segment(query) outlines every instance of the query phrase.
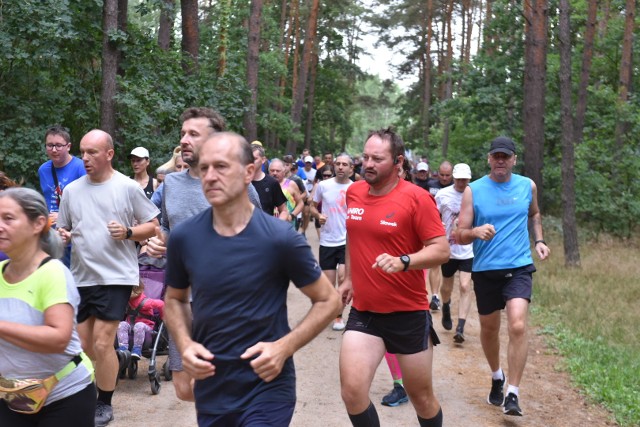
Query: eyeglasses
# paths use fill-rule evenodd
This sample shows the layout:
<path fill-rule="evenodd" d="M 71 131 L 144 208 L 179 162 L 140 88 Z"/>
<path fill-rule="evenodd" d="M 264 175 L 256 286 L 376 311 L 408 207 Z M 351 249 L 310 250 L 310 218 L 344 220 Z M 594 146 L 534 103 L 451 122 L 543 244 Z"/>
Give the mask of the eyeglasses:
<path fill-rule="evenodd" d="M 55 150 L 53 149 L 60 150 L 69 145 L 68 143 L 66 144 L 45 144 L 46 148 L 47 149 L 51 151 Z"/>
<path fill-rule="evenodd" d="M 334 176 L 331 174 L 323 174 L 323 176 L 322 174 L 323 178 L 331 178 Z"/>

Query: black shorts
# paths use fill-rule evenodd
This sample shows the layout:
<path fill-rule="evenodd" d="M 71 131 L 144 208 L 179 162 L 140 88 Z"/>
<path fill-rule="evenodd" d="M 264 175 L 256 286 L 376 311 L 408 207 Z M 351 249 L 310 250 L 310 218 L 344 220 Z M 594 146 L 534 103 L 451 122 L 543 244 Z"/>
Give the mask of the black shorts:
<path fill-rule="evenodd" d="M 348 319 L 345 330 L 357 331 L 382 338 L 388 352 L 394 354 L 415 354 L 427 349 L 430 337 L 433 345 L 438 345 L 440 341 L 434 329 L 431 314 L 428 310 L 419 311 L 384 313 L 376 313 L 358 310 L 352 307 Z"/>
<path fill-rule="evenodd" d="M 342 245 L 334 247 L 320 246 L 319 249 L 319 263 L 321 270 L 336 270 L 338 264 L 345 264 L 345 253 L 346 245 Z"/>
<path fill-rule="evenodd" d="M 78 309 L 77 322 L 81 323 L 93 316 L 101 320 L 109 321 L 118 320 L 123 320 L 128 302 L 131 296 L 132 286 L 128 285 L 99 285 L 95 286 L 78 287 L 78 289 L 81 299 Z"/>
<path fill-rule="evenodd" d="M 472 276 L 478 311 L 482 315 L 487 315 L 499 310 L 504 309 L 508 300 L 515 298 L 522 298 L 527 299 L 530 303 L 532 295 L 532 275 L 536 270 L 534 265 L 532 264 L 526 266 L 512 269 L 483 271 L 481 272 L 473 272 Z"/>
<path fill-rule="evenodd" d="M 456 271 L 466 272 L 470 273 L 472 270 L 473 258 L 463 260 L 455 259 L 451 259 L 446 263 L 441 265 L 441 269 L 443 277 L 449 278 L 455 275 Z"/>

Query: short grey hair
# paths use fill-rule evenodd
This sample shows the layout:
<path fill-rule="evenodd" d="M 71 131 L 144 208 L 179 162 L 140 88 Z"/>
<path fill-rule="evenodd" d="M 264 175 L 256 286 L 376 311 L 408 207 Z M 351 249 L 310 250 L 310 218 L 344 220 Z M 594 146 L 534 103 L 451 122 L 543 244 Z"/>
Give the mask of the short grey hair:
<path fill-rule="evenodd" d="M 32 189 L 21 187 L 14 187 L 0 192 L 0 198 L 8 197 L 15 201 L 22 209 L 31 223 L 35 222 L 41 215 L 47 222 L 49 213 L 44 197 L 39 193 Z M 52 257 L 58 259 L 62 257 L 64 253 L 64 246 L 58 234 L 54 228 L 44 229 L 40 237 L 40 248 Z"/>

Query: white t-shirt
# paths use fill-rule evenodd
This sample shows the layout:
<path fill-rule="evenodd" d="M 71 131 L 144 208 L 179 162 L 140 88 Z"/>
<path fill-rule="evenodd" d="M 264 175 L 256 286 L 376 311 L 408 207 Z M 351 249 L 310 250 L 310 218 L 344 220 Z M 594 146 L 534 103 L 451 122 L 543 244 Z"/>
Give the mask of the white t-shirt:
<path fill-rule="evenodd" d="M 455 221 L 458 219 L 463 193 L 459 192 L 458 192 L 453 185 L 440 189 L 435 196 L 436 203 L 441 215 L 443 223 L 445 226 L 446 235 L 449 242 L 451 252 L 450 259 L 456 259 L 460 260 L 469 259 L 474 257 L 472 244 L 462 245 L 454 243 L 451 234 L 455 227 Z"/>
<path fill-rule="evenodd" d="M 310 195 L 313 188 L 315 178 L 317 173 L 316 169 L 311 168 L 308 172 L 305 168 L 303 170 L 306 175 L 305 186 Z"/>
<path fill-rule="evenodd" d="M 320 230 L 320 239 L 319 243 L 321 246 L 332 247 L 340 246 L 346 244 L 346 218 L 347 214 L 346 193 L 348 188 L 353 182 L 349 180 L 346 184 L 339 184 L 334 177 L 320 182 L 317 187 L 314 196 L 314 202 L 318 203 L 322 203 L 321 209 L 321 213 L 327 216 L 327 220 Z"/>
<path fill-rule="evenodd" d="M 139 282 L 139 270 L 135 242 L 131 240 L 113 240 L 106 225 L 111 221 L 115 221 L 127 227 L 148 222 L 155 218 L 160 212 L 157 208 L 146 196 L 143 190 L 137 182 L 116 171 L 110 179 L 101 183 L 92 183 L 87 175 L 67 185 L 64 191 L 57 223 L 59 228 L 65 228 L 71 231 L 72 242 L 71 271 L 78 287 L 101 285 L 126 285 L 137 286 Z"/>

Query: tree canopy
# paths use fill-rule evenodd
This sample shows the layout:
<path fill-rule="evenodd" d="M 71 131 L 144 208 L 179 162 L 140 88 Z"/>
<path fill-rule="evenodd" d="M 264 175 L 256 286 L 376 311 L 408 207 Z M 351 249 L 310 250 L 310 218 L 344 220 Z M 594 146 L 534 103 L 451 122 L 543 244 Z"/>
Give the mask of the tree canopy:
<path fill-rule="evenodd" d="M 30 0 L 4 3 L 0 11 L 0 171 L 37 188 L 37 168 L 46 158 L 43 147 L 44 130 L 53 123 L 70 128 L 75 153 L 80 139 L 89 129 L 113 126 L 118 168 L 127 171 L 126 154 L 140 144 L 150 150 L 154 166 L 164 163 L 179 140 L 178 116 L 188 105 L 213 106 L 227 119 L 231 130 L 262 140 L 270 156 L 283 154 L 287 146 L 298 152 L 307 145 L 313 152 L 350 150 L 357 155 L 368 130 L 394 125 L 414 154 L 428 156 L 433 169 L 443 159 L 470 164 L 476 178 L 485 173 L 488 142 L 498 135 L 509 135 L 519 144 L 519 172 L 524 173 L 526 161 L 539 163 L 544 211 L 559 214 L 562 209 L 562 125 L 569 115 L 561 114 L 559 21 L 559 1 L 463 0 L 329 0 L 206 0 L 92 0 Z M 640 73 L 633 59 L 638 43 L 634 1 L 615 0 L 599 1 L 569 0 L 570 20 L 571 97 L 577 110 L 584 106 L 584 119 L 574 134 L 576 220 L 596 230 L 630 235 L 640 214 L 640 185 L 635 178 L 640 167 L 638 88 Z M 367 31 L 403 59 L 393 64 L 395 76 L 412 75 L 415 83 L 406 89 L 363 72 L 358 60 L 368 53 L 361 36 Z M 527 58 L 528 26 L 536 19 L 528 8 L 536 6 L 547 21 L 540 36 L 546 35 L 546 58 L 534 69 Z M 527 74 L 544 82 L 543 108 L 534 122 L 525 111 L 536 93 L 525 96 Z M 117 26 L 105 27 L 103 16 L 108 5 L 118 5 Z M 109 78 L 104 63 L 108 51 L 114 53 L 118 71 Z M 112 83 L 116 94 L 105 99 L 105 83 Z M 597 24 L 589 20 L 590 7 L 596 2 Z M 536 137 L 523 144 L 533 125 Z M 587 63 L 587 81 L 581 80 Z M 594 29 L 591 42 L 586 30 Z"/>

